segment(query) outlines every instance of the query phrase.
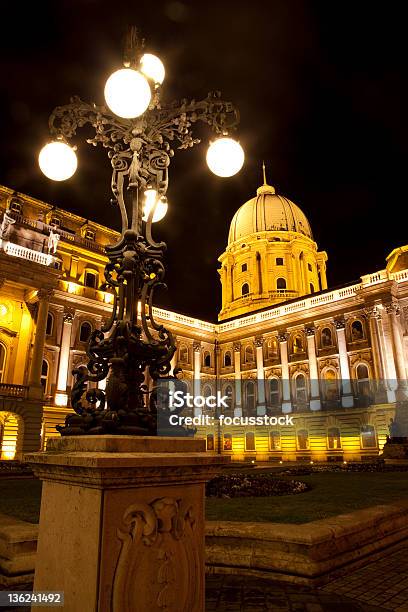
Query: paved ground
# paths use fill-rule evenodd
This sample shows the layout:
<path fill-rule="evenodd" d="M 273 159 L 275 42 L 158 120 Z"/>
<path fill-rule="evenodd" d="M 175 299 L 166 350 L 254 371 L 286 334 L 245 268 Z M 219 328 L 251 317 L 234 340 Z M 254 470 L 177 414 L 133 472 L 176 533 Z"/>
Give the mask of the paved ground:
<path fill-rule="evenodd" d="M 408 612 L 408 546 L 391 553 L 383 558 L 355 571 L 347 576 L 335 580 L 316 590 L 305 587 L 259 579 L 235 576 L 207 576 L 206 585 L 206 612 L 390 612 Z"/>
<path fill-rule="evenodd" d="M 227 576 L 207 576 L 206 585 L 206 612 L 385 612 L 384 608 L 359 602 L 342 595 L 311 590 L 305 587 L 246 577 Z"/>
<path fill-rule="evenodd" d="M 408 612 L 408 545 L 344 577 L 335 580 L 315 590 L 300 586 L 260 579 L 229 575 L 215 575 L 206 577 L 206 612 L 391 612 Z M 7 608 L 19 612 L 29 612 L 29 608 Z M 20 590 L 31 590 L 31 585 L 20 586 Z"/>
<path fill-rule="evenodd" d="M 321 588 L 322 592 L 344 594 L 356 600 L 379 606 L 386 610 L 391 610 L 395 612 L 408 612 L 408 546 L 407 546 L 344 577 L 333 581 Z"/>

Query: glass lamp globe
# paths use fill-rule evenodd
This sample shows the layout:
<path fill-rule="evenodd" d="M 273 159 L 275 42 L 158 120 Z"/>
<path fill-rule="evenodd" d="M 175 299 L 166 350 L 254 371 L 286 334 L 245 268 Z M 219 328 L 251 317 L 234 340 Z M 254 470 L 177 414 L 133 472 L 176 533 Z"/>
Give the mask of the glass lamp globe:
<path fill-rule="evenodd" d="M 222 137 L 211 143 L 207 151 L 206 160 L 211 171 L 218 176 L 223 177 L 229 177 L 235 175 L 243 166 L 245 156 L 241 145 L 233 139 L 228 137 Z"/>
<path fill-rule="evenodd" d="M 156 56 L 152 54 L 144 54 L 141 59 L 140 64 L 140 69 L 143 74 L 149 78 L 151 78 L 155 83 L 162 84 L 164 80 L 165 74 L 165 69 L 163 64 L 161 60 Z"/>
<path fill-rule="evenodd" d="M 49 178 L 55 181 L 62 181 L 68 179 L 75 173 L 77 166 L 77 157 L 75 152 L 72 147 L 61 141 L 57 141 L 46 144 L 41 150 L 38 159 L 41 171 Z"/>
<path fill-rule="evenodd" d="M 143 220 L 147 222 L 149 214 L 155 203 L 157 199 L 157 193 L 155 189 L 146 189 L 145 194 L 145 201 L 143 211 Z M 157 222 L 163 219 L 167 212 L 168 208 L 167 198 L 163 195 L 158 201 L 155 211 L 153 215 L 152 222 Z"/>
<path fill-rule="evenodd" d="M 137 117 L 144 113 L 148 107 L 151 99 L 151 90 L 148 82 L 144 75 L 137 71 L 129 68 L 124 68 L 113 73 L 108 79 L 105 85 L 104 93 L 106 102 L 111 111 L 120 117 L 128 119 Z"/>

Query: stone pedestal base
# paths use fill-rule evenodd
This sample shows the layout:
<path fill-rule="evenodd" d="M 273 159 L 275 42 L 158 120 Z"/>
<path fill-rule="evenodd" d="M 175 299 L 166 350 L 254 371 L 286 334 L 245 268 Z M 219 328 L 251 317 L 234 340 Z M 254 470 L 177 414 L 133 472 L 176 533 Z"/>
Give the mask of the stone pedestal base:
<path fill-rule="evenodd" d="M 75 612 L 203 612 L 204 605 L 204 485 L 217 471 L 226 458 L 205 453 L 205 441 L 182 438 L 115 436 L 77 436 L 51 439 L 48 443 L 47 452 L 27 455 L 25 459 L 43 482 L 43 487 L 34 591 L 64 591 L 65 598 L 64 611 Z"/>

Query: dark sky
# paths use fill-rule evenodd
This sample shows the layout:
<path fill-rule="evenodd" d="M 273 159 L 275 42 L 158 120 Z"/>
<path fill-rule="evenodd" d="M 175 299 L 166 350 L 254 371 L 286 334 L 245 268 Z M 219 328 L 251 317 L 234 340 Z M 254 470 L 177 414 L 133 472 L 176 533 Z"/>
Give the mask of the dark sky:
<path fill-rule="evenodd" d="M 216 259 L 225 248 L 230 220 L 238 207 L 253 195 L 261 179 L 261 161 L 265 158 L 269 182 L 303 209 L 310 221 L 318 246 L 328 252 L 329 287 L 349 282 L 363 274 L 383 268 L 386 255 L 396 246 L 407 243 L 406 220 L 407 85 L 405 75 L 406 23 L 401 2 L 276 0 L 181 2 L 156 0 L 152 2 L 57 1 L 3 4 L 1 10 L 2 24 L 0 40 L 0 108 L 1 112 L 0 183 L 118 229 L 117 211 L 109 204 L 110 164 L 105 153 L 79 141 L 79 168 L 74 178 L 62 184 L 43 179 L 35 159 L 47 138 L 47 117 L 56 105 L 67 103 L 73 93 L 102 104 L 104 83 L 109 74 L 120 66 L 122 37 L 128 23 L 140 27 L 151 51 L 162 57 L 168 71 L 163 89 L 164 100 L 185 97 L 204 97 L 209 90 L 218 89 L 239 107 L 241 114 L 239 138 L 246 151 L 246 164 L 238 176 L 228 180 L 212 176 L 205 164 L 206 143 L 175 155 L 170 170 L 169 211 L 164 221 L 155 226 L 157 237 L 168 241 L 168 291 L 161 304 L 192 316 L 215 320 L 221 295 Z"/>

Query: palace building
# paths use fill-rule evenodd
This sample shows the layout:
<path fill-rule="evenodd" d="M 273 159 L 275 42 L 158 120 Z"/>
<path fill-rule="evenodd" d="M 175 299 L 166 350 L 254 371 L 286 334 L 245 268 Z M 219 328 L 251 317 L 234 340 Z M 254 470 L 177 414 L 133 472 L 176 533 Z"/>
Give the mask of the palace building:
<path fill-rule="evenodd" d="M 267 184 L 264 176 L 264 184 L 258 188 L 255 196 L 240 207 L 231 221 L 226 249 L 219 257 L 222 305 L 218 325 L 158 308 L 154 309 L 156 318 L 173 332 L 178 347 L 172 363 L 180 367 L 190 392 L 207 396 L 217 390 L 229 398 L 225 416 L 292 415 L 293 425 L 254 426 L 242 424 L 221 424 L 213 410 L 214 424 L 199 427 L 197 434 L 206 438 L 208 452 L 230 454 L 234 460 L 279 461 L 342 461 L 370 459 L 381 453 L 397 403 L 407 398 L 408 330 L 408 245 L 397 248 L 388 256 L 383 270 L 368 273 L 357 283 L 334 289 L 327 288 L 326 271 L 327 253 L 319 251 L 306 216 L 298 206 Z M 112 295 L 101 290 L 106 259 L 104 247 L 118 240 L 118 232 L 6 187 L 0 187 L 0 446 L 2 459 L 21 458 L 23 452 L 44 449 L 48 438 L 56 434 L 55 425 L 62 424 L 68 411 L 73 369 L 87 363 L 86 346 L 91 333 L 110 315 Z"/>

